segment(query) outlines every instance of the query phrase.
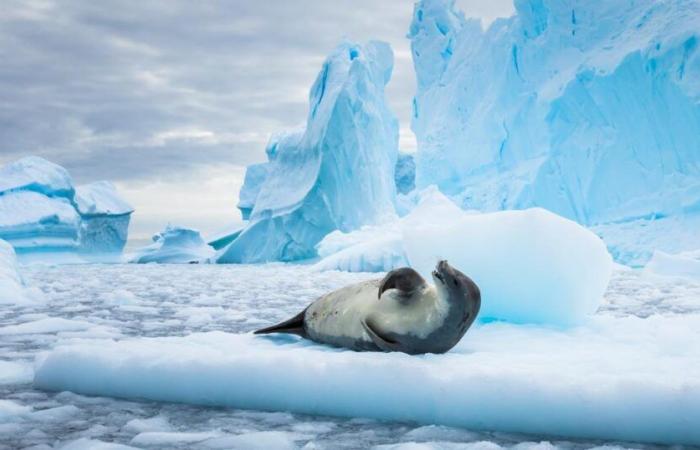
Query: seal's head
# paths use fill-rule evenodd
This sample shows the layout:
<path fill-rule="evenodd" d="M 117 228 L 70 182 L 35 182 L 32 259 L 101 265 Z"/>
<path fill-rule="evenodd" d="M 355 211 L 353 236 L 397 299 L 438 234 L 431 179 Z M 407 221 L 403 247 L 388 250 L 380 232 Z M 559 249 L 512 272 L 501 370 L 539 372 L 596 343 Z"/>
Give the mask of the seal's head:
<path fill-rule="evenodd" d="M 475 316 L 480 306 L 481 300 L 479 288 L 469 277 L 453 267 L 445 260 L 440 260 L 432 272 L 432 276 L 437 290 L 444 295 L 452 302 L 465 302 L 475 310 L 473 312 Z"/>

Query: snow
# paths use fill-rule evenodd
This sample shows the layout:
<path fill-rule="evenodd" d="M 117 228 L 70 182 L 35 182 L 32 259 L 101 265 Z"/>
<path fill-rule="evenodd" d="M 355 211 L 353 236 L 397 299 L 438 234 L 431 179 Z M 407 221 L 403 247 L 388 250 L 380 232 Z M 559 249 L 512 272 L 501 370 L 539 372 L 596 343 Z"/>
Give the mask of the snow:
<path fill-rule="evenodd" d="M 15 253 L 11 245 L 0 238 L 0 305 L 11 305 L 25 302 L 29 300 L 23 281 L 17 270 L 17 262 Z"/>
<path fill-rule="evenodd" d="M 329 235 L 318 245 L 318 253 L 324 258 L 314 266 L 318 270 L 383 271 L 407 265 L 415 268 L 428 279 L 437 261 L 444 258 L 473 279 L 480 288 L 482 296 L 481 320 L 503 320 L 519 323 L 541 323 L 563 325 L 578 323 L 596 311 L 608 283 L 612 267 L 612 260 L 603 242 L 593 233 L 574 222 L 539 208 L 478 214 L 462 211 L 434 188 L 423 192 L 418 204 L 410 214 L 385 225 L 366 228 L 347 234 L 336 232 Z"/>
<path fill-rule="evenodd" d="M 418 83 L 411 126 L 417 137 L 416 183 L 419 188 L 434 184 L 465 208 L 489 211 L 540 206 L 586 225 L 617 224 L 640 219 L 675 217 L 697 214 L 700 197 L 700 58 L 697 48 L 700 4 L 693 0 L 659 1 L 560 2 L 555 0 L 516 0 L 516 15 L 496 21 L 485 31 L 477 19 L 465 19 L 450 0 L 423 0 L 416 4 L 409 34 Z M 647 260 L 654 248 L 644 248 Z"/>
<path fill-rule="evenodd" d="M 74 191 L 72 179 L 67 171 L 62 167 L 39 157 L 29 156 L 0 168 L 0 195 L 18 191 L 32 191 L 52 197 L 72 197 Z"/>
<path fill-rule="evenodd" d="M 321 294 L 351 283 L 383 276 L 379 274 L 314 271 L 309 265 L 179 265 L 86 264 L 20 267 L 27 286 L 43 292 L 46 300 L 0 309 L 0 327 L 13 326 L 53 317 L 90 323 L 86 330 L 34 333 L 35 327 L 27 327 L 26 333 L 0 336 L 0 359 L 30 368 L 38 354 L 75 345 L 95 348 L 104 343 L 103 353 L 120 343 L 152 338 L 191 339 L 193 334 L 253 339 L 243 333 L 289 318 Z M 644 412 L 630 390 L 648 387 L 652 376 L 666 388 L 684 378 L 690 402 L 698 379 L 695 333 L 687 327 L 700 313 L 700 283 L 688 278 L 652 276 L 644 271 L 616 266 L 604 301 L 591 321 L 573 329 L 491 323 L 471 328 L 458 348 L 444 356 L 456 360 L 455 372 L 472 357 L 488 371 L 512 361 L 502 374 L 517 382 L 544 385 L 537 395 L 573 392 L 566 383 L 586 383 L 601 394 L 591 397 L 598 403 L 612 383 L 600 383 L 601 377 L 622 375 L 619 385 L 629 391 L 621 405 L 639 406 L 630 419 L 639 418 Z M 248 434 L 273 432 L 300 448 L 369 448 L 382 445 L 419 445 L 437 448 L 455 448 L 486 443 L 493 448 L 556 448 L 576 450 L 604 444 L 599 440 L 574 440 L 529 431 L 527 435 L 493 430 L 423 425 L 412 422 L 308 415 L 288 412 L 269 412 L 123 399 L 39 390 L 20 379 L 0 386 L 0 398 L 25 408 L 23 413 L 0 425 L 0 447 L 23 448 L 34 446 L 59 447 L 80 439 L 135 446 L 131 440 L 143 432 L 216 433 L 219 437 L 193 444 L 177 443 L 160 448 L 208 448 L 246 438 L 263 440 L 264 435 Z M 309 364 L 335 370 L 327 357 L 345 357 L 335 349 L 284 340 L 254 340 L 251 352 L 269 347 L 282 352 L 285 345 L 294 356 L 302 349 L 321 359 Z M 561 398 L 587 413 L 584 424 L 599 412 L 588 407 L 588 396 Z M 407 370 L 391 383 L 405 387 L 406 376 L 416 385 L 421 386 Z M 374 355 L 379 364 L 367 366 L 374 371 L 390 364 L 380 355 Z M 656 448 L 624 441 L 615 443 L 622 448 Z M 656 392 L 661 403 L 667 391 L 649 390 L 639 395 L 649 397 Z M 286 374 L 285 358 L 272 367 L 279 374 Z M 459 373 L 465 383 L 484 372 Z M 270 362 L 273 355 L 259 353 L 257 363 Z M 226 349 L 226 358 L 237 357 L 239 348 Z M 363 390 L 375 378 L 363 373 Z M 443 401 L 447 395 L 433 391 L 434 401 Z M 206 315 L 210 319 L 190 321 L 190 317 Z M 165 353 L 163 364 L 175 356 Z M 665 410 L 682 412 L 676 405 Z M 474 382 L 487 384 L 487 377 Z M 555 372 L 560 363 L 567 366 Z M 523 397 L 532 391 L 519 392 Z M 617 410 L 611 407 L 608 417 Z"/>
<path fill-rule="evenodd" d="M 569 332 L 552 329 L 493 323 L 475 328 L 450 354 L 419 357 L 398 354 L 362 353 L 332 349 L 291 338 L 267 339 L 251 335 L 216 332 L 193 334 L 185 337 L 141 338 L 112 342 L 79 343 L 59 346 L 37 365 L 35 385 L 43 389 L 66 390 L 86 394 L 276 411 L 285 410 L 307 413 L 412 421 L 511 432 L 531 432 L 588 438 L 629 439 L 653 442 L 699 444 L 700 434 L 687 420 L 700 414 L 700 336 L 698 314 L 678 317 L 624 318 L 597 318 Z"/>
<path fill-rule="evenodd" d="M 0 169 L 0 237 L 10 243 L 22 258 L 45 259 L 52 257 L 59 259 L 70 259 L 71 253 L 78 260 L 77 254 L 88 257 L 99 254 L 112 254 L 121 252 L 127 239 L 129 221 L 133 208 L 119 197 L 114 186 L 107 182 L 98 182 L 74 188 L 70 176 L 64 168 L 38 157 L 31 156 L 23 158 Z"/>
<path fill-rule="evenodd" d="M 171 263 L 182 264 L 200 262 L 204 261 L 213 256 L 215 252 L 213 248 L 206 244 L 200 235 L 199 231 L 178 226 L 168 225 L 164 231 L 153 236 L 154 243 L 139 250 L 138 249 L 129 261 L 136 263 Z"/>
<path fill-rule="evenodd" d="M 393 65 L 393 54 L 388 44 L 372 41 L 364 45 L 344 42 L 329 55 L 310 92 L 308 118 L 305 128 L 273 136 L 267 149 L 269 162 L 265 166 L 266 177 L 260 185 L 261 165 L 250 168 L 243 190 L 242 211 L 245 216 L 250 207 L 249 224 L 238 237 L 217 255 L 217 262 L 228 263 L 300 260 L 316 256 L 314 246 L 327 234 L 334 230 L 348 231 L 379 222 L 394 214 L 396 189 L 393 178 L 386 175 L 394 172 L 398 149 L 398 122 L 385 103 L 384 88 L 390 77 Z"/>
<path fill-rule="evenodd" d="M 76 189 L 75 201 L 79 213 L 84 216 L 101 215 L 121 215 L 133 213 L 134 208 L 118 195 L 117 191 L 114 185 L 106 180 L 79 186 Z"/>

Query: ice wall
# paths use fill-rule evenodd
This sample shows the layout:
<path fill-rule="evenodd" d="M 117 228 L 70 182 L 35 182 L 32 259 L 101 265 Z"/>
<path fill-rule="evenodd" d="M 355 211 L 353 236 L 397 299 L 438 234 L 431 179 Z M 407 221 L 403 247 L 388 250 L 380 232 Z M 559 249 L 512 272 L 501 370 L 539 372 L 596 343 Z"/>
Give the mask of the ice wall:
<path fill-rule="evenodd" d="M 218 254 L 217 261 L 223 263 L 258 262 L 278 260 L 287 261 L 307 258 L 315 256 L 315 246 L 325 235 L 334 230 L 348 231 L 377 222 L 394 213 L 396 190 L 392 176 L 397 158 L 398 134 L 397 121 L 385 102 L 384 88 L 390 77 L 393 65 L 393 55 L 388 44 L 373 41 L 363 45 L 346 42 L 337 47 L 326 60 L 310 92 L 308 117 L 305 129 L 274 136 L 267 148 L 269 162 L 265 164 L 264 181 L 260 165 L 248 170 L 239 206 L 243 214 L 249 217 L 249 224 L 236 239 Z"/>
<path fill-rule="evenodd" d="M 407 194 L 415 189 L 415 168 L 416 168 L 413 154 L 403 153 L 399 153 L 395 169 L 394 178 L 398 194 Z"/>
<path fill-rule="evenodd" d="M 690 213 L 700 209 L 700 54 L 698 50 L 700 3 L 690 0 L 602 1 L 515 0 L 516 16 L 496 21 L 485 31 L 477 20 L 467 20 L 455 9 L 453 0 L 423 0 L 416 4 L 409 34 L 418 84 L 411 124 L 418 140 L 417 181 L 419 188 L 435 182 L 443 192 L 455 197 L 466 208 L 493 210 L 540 206 L 587 225 Z"/>
<path fill-rule="evenodd" d="M 0 238 L 9 242 L 20 255 L 31 253 L 81 253 L 85 255 L 100 253 L 120 253 L 126 241 L 129 221 L 133 208 L 120 197 L 112 184 L 104 181 L 76 187 L 65 169 L 42 158 L 31 156 L 19 160 L 0 169 Z"/>

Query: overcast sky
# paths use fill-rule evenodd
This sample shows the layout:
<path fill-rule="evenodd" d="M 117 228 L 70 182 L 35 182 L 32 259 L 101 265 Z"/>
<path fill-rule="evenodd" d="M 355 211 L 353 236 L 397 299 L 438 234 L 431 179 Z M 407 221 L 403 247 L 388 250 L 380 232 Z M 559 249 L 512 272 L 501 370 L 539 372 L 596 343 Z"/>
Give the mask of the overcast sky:
<path fill-rule="evenodd" d="M 308 91 L 327 53 L 344 38 L 359 41 L 379 39 L 389 42 L 395 53 L 394 73 L 386 94 L 401 124 L 400 146 L 409 151 L 416 147 L 409 125 L 410 106 L 415 83 L 406 33 L 412 16 L 413 0 L 231 0 L 223 1 L 159 0 L 118 1 L 108 0 L 0 0 L 0 164 L 35 153 L 66 167 L 78 183 L 110 179 L 136 208 L 130 233 L 132 237 L 148 237 L 169 222 L 198 228 L 208 234 L 240 219 L 235 206 L 246 164 L 264 161 L 264 147 L 271 133 L 300 125 L 306 119 Z M 485 23 L 512 13 L 512 0 L 461 0 L 456 3 L 469 16 L 481 17 Z"/>

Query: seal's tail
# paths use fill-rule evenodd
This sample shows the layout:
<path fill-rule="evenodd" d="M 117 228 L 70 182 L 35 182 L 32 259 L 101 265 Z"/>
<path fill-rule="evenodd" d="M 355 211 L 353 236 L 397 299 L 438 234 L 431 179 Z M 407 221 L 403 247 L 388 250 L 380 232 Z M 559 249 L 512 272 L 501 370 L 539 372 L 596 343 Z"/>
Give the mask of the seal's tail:
<path fill-rule="evenodd" d="M 306 332 L 304 326 L 304 317 L 306 310 L 305 310 L 290 319 L 275 325 L 254 331 L 254 334 L 286 333 L 291 334 L 296 334 L 303 337 L 306 337 Z"/>

